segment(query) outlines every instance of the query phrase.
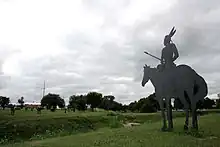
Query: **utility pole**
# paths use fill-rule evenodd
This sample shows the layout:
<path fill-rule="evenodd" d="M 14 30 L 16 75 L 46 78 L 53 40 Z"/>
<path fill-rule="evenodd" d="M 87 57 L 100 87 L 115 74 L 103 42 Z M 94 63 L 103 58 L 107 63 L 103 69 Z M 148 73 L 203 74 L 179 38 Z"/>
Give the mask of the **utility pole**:
<path fill-rule="evenodd" d="M 42 90 L 42 97 L 43 95 L 42 99 L 45 95 L 45 93 L 46 88 L 45 84 L 46 86 L 45 81 L 44 79 L 43 88 L 42 86 L 38 86 L 35 88 L 38 88 Z"/>
<path fill-rule="evenodd" d="M 43 91 L 43 98 L 45 94 L 45 88 L 46 90 L 45 85 L 45 79 L 44 81 L 44 85 L 42 89 Z"/>

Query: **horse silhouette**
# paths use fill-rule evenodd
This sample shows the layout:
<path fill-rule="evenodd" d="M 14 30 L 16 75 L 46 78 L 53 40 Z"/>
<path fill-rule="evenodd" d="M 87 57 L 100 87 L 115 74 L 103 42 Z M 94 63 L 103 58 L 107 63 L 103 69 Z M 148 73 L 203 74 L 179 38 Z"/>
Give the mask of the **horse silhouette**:
<path fill-rule="evenodd" d="M 196 106 L 197 102 L 201 101 L 203 102 L 204 101 L 204 97 L 207 95 L 208 91 L 207 85 L 204 79 L 198 74 L 190 67 L 187 65 L 179 65 L 174 68 L 168 70 L 164 69 L 161 70 L 161 65 L 157 66 L 157 68 L 151 68 L 149 65 L 148 67 L 145 63 L 144 69 L 144 73 L 142 81 L 142 86 L 144 87 L 146 83 L 150 80 L 153 85 L 155 89 L 156 100 L 160 103 L 161 113 L 163 121 L 163 125 L 162 129 L 163 131 L 167 129 L 168 129 L 169 130 L 173 129 L 172 112 L 172 110 L 170 106 L 171 104 L 171 98 L 179 98 L 182 103 L 183 103 L 186 115 L 185 126 L 184 124 L 184 129 L 188 129 L 189 115 L 189 110 L 191 107 L 192 115 L 192 128 L 196 129 L 197 131 L 198 127 L 197 112 L 196 113 L 197 108 Z M 165 99 L 167 110 L 168 128 L 167 128 L 166 121 L 164 106 L 164 99 Z"/>

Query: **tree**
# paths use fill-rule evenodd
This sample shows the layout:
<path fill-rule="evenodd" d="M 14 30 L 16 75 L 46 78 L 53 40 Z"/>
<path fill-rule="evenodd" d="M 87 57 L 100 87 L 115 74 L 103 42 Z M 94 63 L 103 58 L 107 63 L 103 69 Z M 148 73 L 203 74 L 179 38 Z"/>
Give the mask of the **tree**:
<path fill-rule="evenodd" d="M 65 107 L 65 103 L 64 99 L 63 99 L 57 94 L 52 94 L 50 93 L 46 95 L 41 99 L 41 106 L 44 107 L 45 107 L 46 105 L 47 109 L 51 109 L 52 111 L 56 111 L 55 110 L 57 106 L 61 108 Z"/>
<path fill-rule="evenodd" d="M 71 108 L 75 113 L 75 110 L 77 106 L 77 96 L 76 95 L 72 95 L 71 97 L 70 95 L 68 108 Z"/>
<path fill-rule="evenodd" d="M 148 98 L 150 101 L 153 107 L 155 107 L 156 111 L 159 110 L 160 110 L 160 106 L 158 101 L 156 99 L 156 94 L 154 93 L 150 95 L 149 94 Z M 166 106 L 166 105 L 165 104 L 165 106 Z"/>
<path fill-rule="evenodd" d="M 102 100 L 102 94 L 97 92 L 89 92 L 86 97 L 87 97 L 87 104 L 91 105 L 92 110 L 93 112 L 94 108 L 96 108 L 101 104 Z"/>
<path fill-rule="evenodd" d="M 122 109 L 126 108 L 120 103 L 113 100 L 116 98 L 112 95 L 108 95 L 104 96 L 101 100 L 101 102 L 99 106 L 97 107 L 100 108 L 107 110 L 118 111 L 124 110 Z"/>
<path fill-rule="evenodd" d="M 110 108 L 110 101 L 104 96 L 99 106 L 98 107 L 102 109 L 109 110 Z"/>
<path fill-rule="evenodd" d="M 156 112 L 159 108 L 159 104 L 155 99 L 156 95 L 155 97 L 155 93 L 152 94 L 147 97 L 148 98 L 143 99 L 143 103 L 140 108 L 140 112 L 143 113 L 151 113 Z"/>
<path fill-rule="evenodd" d="M 145 100 L 147 101 L 142 105 L 140 109 L 140 113 L 152 113 L 157 111 L 156 108 L 157 107 L 153 107 L 150 102 L 149 100 Z"/>
<path fill-rule="evenodd" d="M 174 107 L 176 110 L 179 109 L 183 109 L 184 107 L 184 106 L 181 102 L 179 98 L 175 98 L 174 103 Z"/>
<path fill-rule="evenodd" d="M 114 99 L 116 98 L 112 95 L 108 95 L 103 97 L 101 102 L 99 106 L 99 108 L 101 108 L 106 110 L 110 110 L 115 106 L 113 106 L 115 103 Z"/>
<path fill-rule="evenodd" d="M 72 95 L 71 97 L 70 95 L 69 101 L 69 105 L 71 109 L 72 107 L 75 112 L 75 108 L 76 109 L 80 111 L 85 111 L 87 109 L 86 102 L 86 95 Z"/>
<path fill-rule="evenodd" d="M 64 108 L 65 106 L 65 100 L 61 98 L 60 101 L 60 103 L 58 105 L 59 108 Z"/>
<path fill-rule="evenodd" d="M 204 109 L 204 105 L 203 107 L 204 102 L 203 102 L 200 100 L 199 100 L 196 105 L 197 109 Z"/>
<path fill-rule="evenodd" d="M 216 102 L 216 108 L 220 109 L 220 99 L 217 99 Z"/>
<path fill-rule="evenodd" d="M 122 110 L 123 112 L 127 112 L 128 108 L 128 105 L 124 104 L 126 105 L 122 105 Z"/>
<path fill-rule="evenodd" d="M 123 105 L 121 103 L 114 101 L 113 100 L 110 110 L 115 111 L 119 111 L 123 110 Z"/>
<path fill-rule="evenodd" d="M 6 106 L 10 103 L 10 98 L 4 96 L 0 96 L 0 104 L 3 109 L 4 110 Z"/>
<path fill-rule="evenodd" d="M 216 100 L 216 108 L 219 108 L 220 110 L 220 93 L 217 95 L 219 99 Z"/>
<path fill-rule="evenodd" d="M 85 111 L 87 109 L 86 100 L 86 96 L 84 95 L 80 95 L 77 101 L 77 107 L 76 108 L 80 111 Z"/>
<path fill-rule="evenodd" d="M 155 111 L 159 110 L 160 106 L 159 108 L 159 104 L 155 98 L 155 96 L 156 98 L 155 93 L 154 93 L 150 95 L 146 98 L 142 98 L 137 102 L 138 101 L 133 102 L 128 105 L 128 109 L 133 112 L 139 112 L 146 113 L 157 112 Z"/>
<path fill-rule="evenodd" d="M 24 106 L 24 97 L 20 97 L 22 98 L 18 99 L 18 103 L 20 104 L 21 110 Z"/>
<path fill-rule="evenodd" d="M 213 107 L 214 104 L 215 106 L 215 101 L 211 99 L 210 100 L 207 96 L 204 100 L 203 107 L 206 109 L 212 109 Z"/>
<path fill-rule="evenodd" d="M 115 98 L 113 95 L 108 95 L 103 97 L 105 98 L 111 102 L 112 102 L 116 99 Z"/>
<path fill-rule="evenodd" d="M 132 113 L 133 112 L 137 109 L 136 105 L 137 107 L 137 101 L 133 101 L 135 102 L 131 102 L 128 106 L 128 111 L 129 109 Z"/>

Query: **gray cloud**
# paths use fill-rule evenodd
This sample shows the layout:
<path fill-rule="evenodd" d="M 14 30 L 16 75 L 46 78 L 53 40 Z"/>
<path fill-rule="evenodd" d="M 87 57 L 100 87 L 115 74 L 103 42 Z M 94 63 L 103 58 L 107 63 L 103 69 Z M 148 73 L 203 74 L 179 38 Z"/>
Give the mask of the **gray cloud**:
<path fill-rule="evenodd" d="M 64 49 L 64 53 L 54 56 L 45 56 L 20 63 L 22 74 L 18 77 L 11 77 L 10 81 L 2 92 L 8 94 L 12 92 L 11 96 L 13 101 L 17 101 L 17 97 L 24 95 L 27 101 L 39 101 L 42 95 L 41 90 L 43 84 L 43 80 L 46 80 L 47 92 L 51 92 L 58 93 L 67 99 L 70 95 L 84 93 L 93 90 L 107 94 L 112 94 L 116 96 L 116 100 L 125 103 L 135 100 L 148 95 L 155 90 L 149 82 L 143 89 L 140 84 L 143 72 L 143 65 L 146 63 L 154 67 L 160 62 L 142 53 L 146 50 L 159 57 L 163 46 L 162 42 L 164 37 L 170 30 L 172 26 L 176 26 L 177 32 L 172 39 L 177 45 L 180 55 L 177 64 L 187 64 L 194 68 L 196 71 L 206 79 L 209 87 L 209 94 L 214 94 L 220 92 L 220 79 L 218 75 L 220 74 L 220 68 L 218 64 L 220 60 L 219 49 L 220 44 L 218 40 L 220 32 L 219 26 L 220 20 L 218 16 L 220 13 L 219 1 L 216 0 L 211 2 L 204 0 L 178 1 L 168 10 L 154 14 L 148 19 L 141 17 L 134 22 L 128 25 L 121 23 L 122 12 L 131 5 L 130 1 L 98 1 L 84 0 L 83 5 L 88 12 L 97 14 L 103 19 L 103 23 L 99 29 L 88 32 L 81 30 L 70 32 L 61 43 Z"/>

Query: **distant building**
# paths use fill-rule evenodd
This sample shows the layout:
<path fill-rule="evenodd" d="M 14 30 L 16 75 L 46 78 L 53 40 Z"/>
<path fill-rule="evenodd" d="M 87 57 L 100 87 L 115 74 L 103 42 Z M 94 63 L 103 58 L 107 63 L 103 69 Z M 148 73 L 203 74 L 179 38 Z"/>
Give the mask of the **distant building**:
<path fill-rule="evenodd" d="M 32 102 L 34 103 L 27 102 L 23 104 L 25 105 L 23 106 L 30 108 L 36 108 L 42 105 L 40 104 L 42 103 L 38 103 Z"/>
<path fill-rule="evenodd" d="M 21 104 L 15 103 L 9 103 L 9 105 L 13 105 L 17 106 Z"/>

